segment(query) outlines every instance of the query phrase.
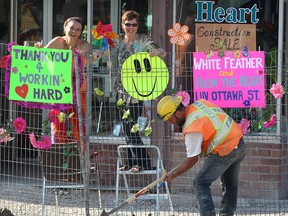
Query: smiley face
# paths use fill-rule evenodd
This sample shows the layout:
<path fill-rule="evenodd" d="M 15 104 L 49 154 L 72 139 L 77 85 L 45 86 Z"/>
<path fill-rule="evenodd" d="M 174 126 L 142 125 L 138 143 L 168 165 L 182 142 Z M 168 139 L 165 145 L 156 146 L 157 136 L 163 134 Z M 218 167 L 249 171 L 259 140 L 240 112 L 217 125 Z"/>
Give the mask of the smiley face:
<path fill-rule="evenodd" d="M 169 74 L 168 69 L 164 61 L 158 56 L 150 57 L 150 54 L 146 52 L 140 52 L 130 56 L 130 57 L 126 59 L 122 66 L 121 76 L 121 80 L 124 88 L 129 95 L 139 100 L 149 100 L 154 99 L 161 95 L 166 88 L 169 80 Z"/>

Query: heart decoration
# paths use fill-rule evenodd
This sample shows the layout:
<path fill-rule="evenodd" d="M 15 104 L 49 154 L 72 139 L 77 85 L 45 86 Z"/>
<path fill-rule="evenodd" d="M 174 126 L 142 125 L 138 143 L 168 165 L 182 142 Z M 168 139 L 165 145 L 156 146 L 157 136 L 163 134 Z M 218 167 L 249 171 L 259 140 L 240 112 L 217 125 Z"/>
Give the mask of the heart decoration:
<path fill-rule="evenodd" d="M 21 85 L 23 86 L 18 86 L 15 88 L 15 92 L 21 97 L 24 99 L 26 98 L 28 91 L 28 85 L 26 84 Z"/>

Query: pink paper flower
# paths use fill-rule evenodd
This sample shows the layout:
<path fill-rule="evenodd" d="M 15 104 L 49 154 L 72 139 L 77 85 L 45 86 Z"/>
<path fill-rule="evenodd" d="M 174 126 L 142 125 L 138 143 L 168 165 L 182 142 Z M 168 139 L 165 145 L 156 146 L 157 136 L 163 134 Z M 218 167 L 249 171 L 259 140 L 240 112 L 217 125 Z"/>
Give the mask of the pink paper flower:
<path fill-rule="evenodd" d="M 8 55 L 5 56 L 4 55 L 0 61 L 0 68 L 4 68 L 5 69 L 7 65 L 6 64 L 7 58 L 8 60 Z"/>
<path fill-rule="evenodd" d="M 34 133 L 30 133 L 32 134 L 29 134 L 29 138 L 31 143 L 34 148 L 43 149 L 47 149 L 51 148 L 52 142 L 50 137 L 48 136 L 43 136 L 39 138 L 41 139 L 37 140 L 36 139 Z"/>
<path fill-rule="evenodd" d="M 185 91 L 180 91 L 176 93 L 175 96 L 178 97 L 176 96 L 181 96 L 182 98 L 182 103 L 185 107 L 190 104 L 190 95 Z"/>
<path fill-rule="evenodd" d="M 47 118 L 51 121 L 49 122 L 56 124 L 54 125 L 59 125 L 60 122 L 58 116 L 60 115 L 60 111 L 56 109 L 51 109 L 50 112 L 49 111 Z"/>
<path fill-rule="evenodd" d="M 17 134 L 19 134 L 25 131 L 26 127 L 26 123 L 25 119 L 24 119 L 20 117 L 16 118 L 13 122 L 13 125 L 16 130 Z"/>
<path fill-rule="evenodd" d="M 277 117 L 276 119 L 276 114 L 273 114 L 269 120 L 263 123 L 263 127 L 268 128 L 273 127 L 276 123 Z"/>
<path fill-rule="evenodd" d="M 245 134 L 247 134 L 248 130 L 248 129 L 250 126 L 250 121 L 248 121 L 248 120 L 243 118 L 239 124 L 238 124 L 241 129 L 242 129 L 242 133 Z"/>
<path fill-rule="evenodd" d="M 17 42 L 9 42 L 7 48 L 8 52 L 11 52 L 12 50 L 12 46 L 14 45 L 18 45 Z"/>
<path fill-rule="evenodd" d="M 4 134 L 6 133 L 6 130 L 4 128 L 0 128 L 0 143 L 3 142 L 7 142 L 10 137 L 10 134 L 5 135 Z M 4 137 L 2 136 L 4 135 Z"/>
<path fill-rule="evenodd" d="M 284 93 L 284 90 L 282 85 L 278 83 L 274 84 L 273 84 L 270 90 L 270 91 L 275 98 L 275 99 L 282 98 Z"/>

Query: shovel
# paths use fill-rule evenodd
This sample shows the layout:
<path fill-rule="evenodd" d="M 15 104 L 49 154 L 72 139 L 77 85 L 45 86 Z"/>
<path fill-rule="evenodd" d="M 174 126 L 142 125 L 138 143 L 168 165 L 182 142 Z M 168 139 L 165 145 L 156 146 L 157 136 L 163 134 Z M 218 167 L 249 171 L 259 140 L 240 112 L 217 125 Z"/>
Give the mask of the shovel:
<path fill-rule="evenodd" d="M 167 176 L 166 170 L 165 172 L 164 170 L 164 174 L 159 178 L 153 182 L 148 185 L 126 200 L 121 204 L 115 208 L 108 212 L 107 213 L 104 209 L 102 212 L 100 216 L 107 216 L 111 215 L 116 212 L 120 209 L 126 206 L 151 189 L 159 183 L 163 181 L 164 181 Z"/>

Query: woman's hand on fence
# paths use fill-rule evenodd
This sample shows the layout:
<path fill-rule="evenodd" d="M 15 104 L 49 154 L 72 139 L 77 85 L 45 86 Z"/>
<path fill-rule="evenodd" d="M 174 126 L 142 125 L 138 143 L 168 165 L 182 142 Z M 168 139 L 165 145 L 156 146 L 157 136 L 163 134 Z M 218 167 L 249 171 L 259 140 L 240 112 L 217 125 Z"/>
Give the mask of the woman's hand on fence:
<path fill-rule="evenodd" d="M 42 42 L 36 42 L 34 45 L 34 47 L 41 48 L 42 46 Z"/>
<path fill-rule="evenodd" d="M 150 55 L 151 57 L 158 56 L 161 58 L 164 58 L 166 55 L 167 54 L 166 51 L 160 48 L 156 49 L 155 49 L 150 52 Z"/>

